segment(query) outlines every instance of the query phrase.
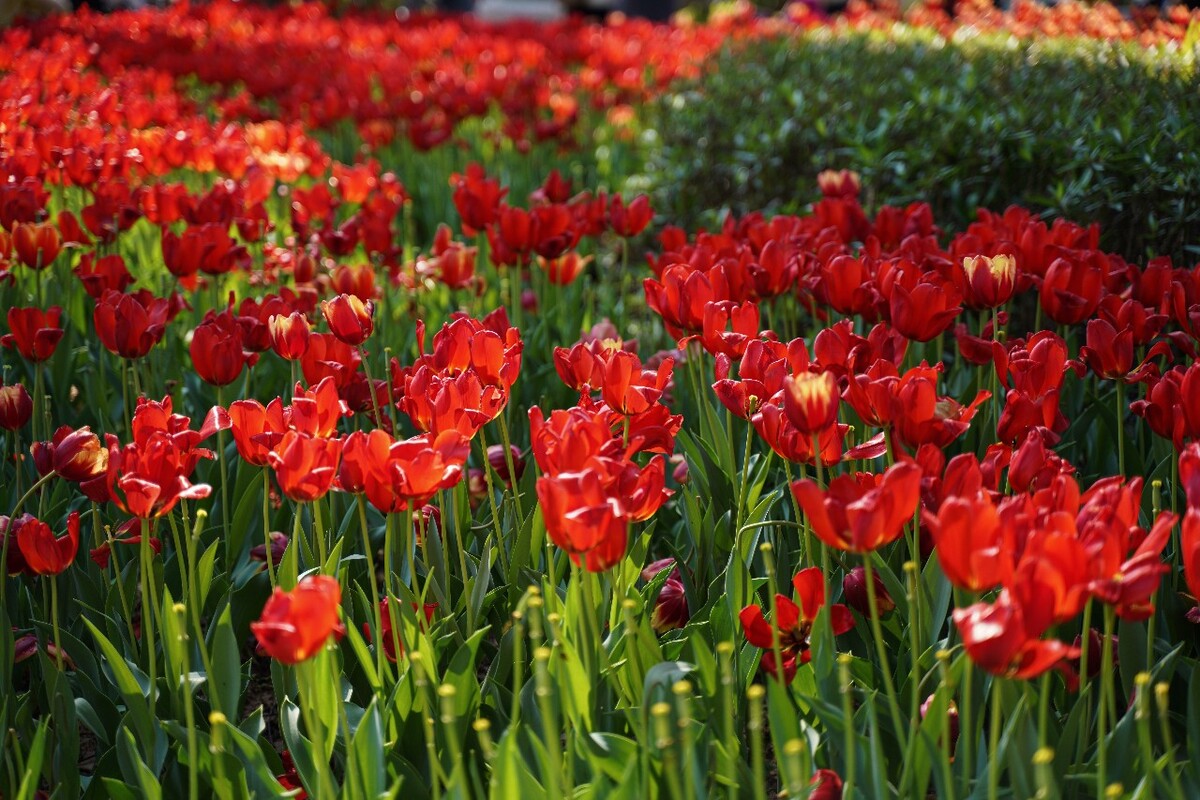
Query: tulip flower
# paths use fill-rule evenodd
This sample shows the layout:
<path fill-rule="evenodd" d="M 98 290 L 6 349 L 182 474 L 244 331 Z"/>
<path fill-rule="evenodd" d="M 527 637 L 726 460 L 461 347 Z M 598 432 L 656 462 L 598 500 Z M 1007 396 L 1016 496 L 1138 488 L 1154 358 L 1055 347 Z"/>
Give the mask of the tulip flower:
<path fill-rule="evenodd" d="M 1078 656 L 1078 651 L 1058 640 L 1043 640 L 1038 637 L 1045 631 L 1029 625 L 1024 610 L 1004 593 L 994 604 L 977 603 L 966 608 L 955 609 L 952 616 L 961 636 L 968 656 L 991 674 L 1009 678 L 1030 679 L 1062 664 L 1065 660 Z"/>
<path fill-rule="evenodd" d="M 342 449 L 341 441 L 316 437 L 294 431 L 288 431 L 268 456 L 268 463 L 275 471 L 276 479 L 283 494 L 297 502 L 312 502 L 324 496 L 330 489 L 336 476 Z"/>
<path fill-rule="evenodd" d="M 965 304 L 971 309 L 988 309 L 1002 306 L 1010 300 L 1015 292 L 1017 268 L 1015 258 L 1006 254 L 999 254 L 991 257 L 980 255 L 964 258 L 961 264 L 961 271 L 955 274 L 957 286 L 962 293 Z"/>
<path fill-rule="evenodd" d="M 79 512 L 72 512 L 68 519 L 66 536 L 56 538 L 48 525 L 40 520 L 30 519 L 16 529 L 16 540 L 28 572 L 38 575 L 58 575 L 73 563 L 79 548 Z"/>
<path fill-rule="evenodd" d="M 1200 508 L 1189 508 L 1185 514 L 1181 528 L 1181 552 L 1185 581 L 1194 601 L 1200 602 Z M 1200 604 L 1189 612 L 1189 619 L 1195 622 L 1200 620 Z"/>
<path fill-rule="evenodd" d="M 1050 319 L 1059 324 L 1076 325 L 1089 318 L 1095 311 L 1100 302 L 1104 276 L 1103 255 L 1097 252 L 1080 251 L 1054 260 L 1048 267 L 1040 289 L 1040 300 L 1042 308 Z"/>
<path fill-rule="evenodd" d="M 867 589 L 865 569 L 861 566 L 856 566 L 843 577 L 843 595 L 847 605 L 857 611 L 865 617 L 869 617 L 871 613 L 871 605 Z M 876 616 L 881 617 L 895 609 L 896 605 L 894 600 L 888 592 L 878 573 L 873 574 Z"/>
<path fill-rule="evenodd" d="M 266 603 L 258 621 L 251 623 L 250 627 L 262 648 L 271 657 L 284 664 L 293 665 L 307 660 L 317 654 L 332 636 L 339 640 L 346 630 L 339 619 L 339 607 L 341 600 L 341 589 L 336 579 L 328 576 L 305 576 L 290 593 L 277 587 Z"/>
<path fill-rule="evenodd" d="M 831 480 L 828 490 L 822 491 L 815 482 L 805 479 L 793 483 L 792 488 L 797 500 L 807 516 L 814 532 L 823 542 L 838 549 L 856 553 L 868 553 L 899 538 L 906 523 L 912 519 L 919 502 L 921 470 L 912 462 L 899 462 L 880 475 L 861 473 L 856 477 L 841 475 Z"/>
<path fill-rule="evenodd" d="M 32 399 L 23 384 L 13 384 L 5 386 L 0 384 L 0 429 L 13 431 L 21 429 L 30 421 L 33 411 Z"/>
<path fill-rule="evenodd" d="M 800 665 L 808 663 L 811 659 L 809 639 L 813 623 L 822 607 L 826 605 L 824 578 L 819 568 L 811 567 L 796 573 L 792 582 L 797 594 L 796 602 L 781 594 L 776 594 L 776 618 L 773 623 L 768 623 L 759 604 L 743 608 L 739 616 L 747 641 L 751 644 L 764 650 L 761 668 L 773 677 L 780 678 L 773 651 L 777 631 L 785 682 L 790 683 Z M 830 618 L 834 635 L 841 635 L 855 626 L 855 620 L 849 608 L 840 604 L 830 605 Z"/>
<path fill-rule="evenodd" d="M 832 427 L 836 421 L 839 401 L 836 378 L 829 372 L 814 373 L 806 372 L 795 375 L 784 382 L 783 407 L 788 419 L 799 432 L 811 436 Z"/>
<path fill-rule="evenodd" d="M 148 293 L 122 294 L 115 291 L 107 291 L 95 306 L 93 314 L 95 331 L 102 344 L 111 352 L 128 359 L 142 358 L 162 339 L 170 314 L 170 305 L 167 299 L 151 297 Z"/>
<path fill-rule="evenodd" d="M 236 381 L 244 365 L 252 362 L 243 350 L 243 339 L 241 329 L 232 314 L 227 311 L 219 314 L 209 313 L 193 332 L 189 350 L 192 360 L 193 367 L 202 380 L 214 386 L 224 386 Z"/>
<path fill-rule="evenodd" d="M 134 281 L 133 276 L 129 273 L 124 258 L 118 254 L 97 257 L 93 252 L 83 253 L 73 272 L 79 279 L 88 295 L 98 301 L 107 291 L 112 290 L 122 294 Z"/>
<path fill-rule="evenodd" d="M 620 194 L 614 194 L 611 199 L 610 210 L 610 221 L 613 232 L 624 239 L 639 235 L 649 224 L 653 217 L 653 212 L 650 206 L 648 197 L 644 195 L 638 195 L 626 206 Z"/>
<path fill-rule="evenodd" d="M 354 295 L 343 294 L 331 300 L 322 303 L 321 310 L 334 336 L 343 343 L 352 346 L 359 346 L 373 333 L 373 302 L 364 302 Z"/>
<path fill-rule="evenodd" d="M 101 444 L 98 436 L 87 426 L 76 429 L 61 425 L 54 433 L 51 442 L 35 442 L 31 447 L 31 453 L 36 467 L 40 475 L 46 475 L 53 471 L 66 480 L 76 483 L 82 483 L 106 474 L 110 452 Z"/>
<path fill-rule="evenodd" d="M 671 570 L 656 598 L 651 620 L 652 627 L 659 634 L 682 627 L 687 624 L 690 614 L 684 586 L 680 571 L 673 558 L 668 558 L 648 564 L 641 572 L 641 578 L 646 581 L 652 581 L 664 571 Z"/>
<path fill-rule="evenodd" d="M 57 228 L 50 222 L 36 224 L 18 224 L 12 231 L 12 245 L 18 259 L 27 267 L 40 270 L 49 267 L 57 258 L 63 245 Z"/>
<path fill-rule="evenodd" d="M 18 350 L 24 358 L 32 362 L 42 362 L 52 357 L 64 333 L 63 329 L 59 327 L 62 309 L 56 305 L 46 311 L 36 308 L 8 308 L 7 320 L 10 333 L 0 337 L 0 344 Z"/>
<path fill-rule="evenodd" d="M 942 569 L 953 585 L 974 592 L 985 592 L 1005 582 L 1015 569 L 1016 542 L 1014 530 L 1003 520 L 987 494 L 978 492 L 974 497 L 949 497 L 942 504 L 935 517 L 926 520 L 932 531 Z"/>
<path fill-rule="evenodd" d="M 281 314 L 272 314 L 268 321 L 268 326 L 272 349 L 282 358 L 291 361 L 299 360 L 308 348 L 310 329 L 307 317 L 298 311 L 285 316 Z"/>

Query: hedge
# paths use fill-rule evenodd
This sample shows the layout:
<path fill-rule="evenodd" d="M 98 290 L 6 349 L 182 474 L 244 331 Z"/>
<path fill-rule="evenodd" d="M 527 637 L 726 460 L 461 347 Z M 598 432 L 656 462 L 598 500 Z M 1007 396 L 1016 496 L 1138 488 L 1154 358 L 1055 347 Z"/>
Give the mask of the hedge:
<path fill-rule="evenodd" d="M 1017 202 L 1052 215 L 1102 224 L 1104 247 L 1133 259 L 1165 253 L 1188 265 L 1200 259 L 1200 93 L 1195 78 L 1195 46 L 1144 49 L 1136 45 L 1077 39 L 1027 40 L 963 31 L 951 39 L 898 24 L 892 31 L 854 32 L 823 30 L 727 47 L 703 77 L 665 96 L 649 115 L 661 145 L 652 153 L 648 167 L 661 214 L 680 223 L 711 224 L 719 211 L 796 211 L 817 197 L 815 175 L 825 168 L 851 168 L 860 173 L 868 202 L 930 201 L 938 218 L 960 229 L 974 219 L 977 207 L 1000 209 Z"/>

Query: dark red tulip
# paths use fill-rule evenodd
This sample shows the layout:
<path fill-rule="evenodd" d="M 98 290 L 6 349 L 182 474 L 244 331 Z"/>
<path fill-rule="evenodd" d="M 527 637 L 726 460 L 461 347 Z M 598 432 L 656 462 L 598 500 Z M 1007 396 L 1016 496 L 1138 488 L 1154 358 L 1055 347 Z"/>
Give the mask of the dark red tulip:
<path fill-rule="evenodd" d="M 55 306 L 45 311 L 38 308 L 8 308 L 7 320 L 10 333 L 0 337 L 0 344 L 18 350 L 25 359 L 34 362 L 42 362 L 52 357 L 64 333 L 63 329 L 59 327 L 62 311 L 61 307 Z"/>

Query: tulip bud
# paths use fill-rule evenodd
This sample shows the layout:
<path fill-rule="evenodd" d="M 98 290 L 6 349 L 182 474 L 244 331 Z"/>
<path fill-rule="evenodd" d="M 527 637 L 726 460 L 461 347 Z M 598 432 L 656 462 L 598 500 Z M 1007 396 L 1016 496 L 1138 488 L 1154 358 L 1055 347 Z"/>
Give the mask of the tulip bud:
<path fill-rule="evenodd" d="M 836 423 L 839 399 L 836 377 L 830 372 L 813 373 L 805 372 L 788 379 L 785 384 L 784 401 L 784 410 L 789 420 L 801 433 L 809 436 L 823 431 Z"/>
<path fill-rule="evenodd" d="M 865 617 L 869 617 L 869 598 L 864 567 L 857 566 L 844 576 L 843 583 L 843 591 L 845 602 Z M 873 577 L 875 593 L 875 602 L 877 614 L 881 617 L 895 609 L 896 605 L 877 573 Z"/>
<path fill-rule="evenodd" d="M 339 340 L 348 345 L 357 346 L 363 343 L 373 333 L 373 303 L 360 300 L 357 296 L 350 294 L 343 294 L 321 304 L 322 312 L 330 328 L 331 333 Z"/>
<path fill-rule="evenodd" d="M 817 177 L 818 188 L 825 197 L 849 200 L 857 198 L 860 192 L 860 177 L 857 172 L 850 170 L 836 170 L 828 169 L 819 173 Z"/>
<path fill-rule="evenodd" d="M 675 455 L 670 459 L 675 465 L 672 473 L 672 477 L 678 484 L 683 485 L 687 484 L 690 478 L 688 461 L 681 455 Z"/>
<path fill-rule="evenodd" d="M 0 428 L 11 431 L 20 429 L 26 425 L 31 418 L 33 410 L 32 399 L 22 384 L 15 384 L 7 386 L 0 386 Z"/>
<path fill-rule="evenodd" d="M 843 781 L 837 773 L 829 769 L 819 769 L 812 777 L 810 784 L 812 789 L 808 796 L 810 800 L 841 800 L 843 792 Z"/>
<path fill-rule="evenodd" d="M 967 305 L 973 308 L 993 308 L 1006 304 L 1015 291 L 1016 261 L 1011 255 L 999 254 L 992 257 L 980 255 L 964 258 L 962 268 L 965 279 L 961 287 Z"/>
<path fill-rule="evenodd" d="M 269 319 L 268 324 L 272 348 L 280 357 L 290 361 L 296 360 L 302 357 L 308 346 L 310 326 L 306 317 L 301 312 L 297 311 L 286 316 L 280 315 L 272 315 Z"/>
<path fill-rule="evenodd" d="M 1073 647 L 1080 652 L 1080 656 L 1071 660 L 1081 674 L 1085 671 L 1089 678 L 1096 677 L 1101 669 L 1101 656 L 1103 644 L 1103 638 L 1100 632 L 1095 628 L 1088 628 L 1088 648 L 1086 665 L 1082 659 L 1082 636 L 1077 634 Z M 1118 637 L 1114 635 L 1112 641 L 1113 668 L 1117 668 Z"/>
<path fill-rule="evenodd" d="M 508 465 L 503 445 L 490 445 L 487 450 L 487 459 L 490 466 L 505 484 L 511 487 L 512 481 L 509 474 Z M 519 481 L 525 469 L 525 463 L 520 450 L 515 446 L 510 446 L 511 459 L 517 480 Z"/>
<path fill-rule="evenodd" d="M 947 732 L 949 736 L 949 749 L 951 760 L 953 760 L 955 750 L 960 731 L 960 725 L 959 714 L 956 703 L 950 699 L 946 710 L 947 720 Z M 920 714 L 923 720 L 925 718 L 934 699 L 934 695 L 930 695 L 922 704 L 920 708 Z"/>
<path fill-rule="evenodd" d="M 487 493 L 487 484 L 483 469 L 471 468 L 467 470 L 467 481 L 468 493 L 471 506 L 474 509 L 478 507 Z"/>
<path fill-rule="evenodd" d="M 418 547 L 423 543 L 426 532 L 433 530 L 440 530 L 441 520 L 441 513 L 439 507 L 427 504 L 416 510 L 413 520 L 414 536 Z"/>
<path fill-rule="evenodd" d="M 271 566 L 278 565 L 281 561 L 289 543 L 289 537 L 279 531 L 271 531 L 269 535 L 270 539 L 270 549 L 269 558 Z M 263 543 L 252 548 L 250 552 L 251 559 L 257 561 L 268 562 L 267 544 Z"/>

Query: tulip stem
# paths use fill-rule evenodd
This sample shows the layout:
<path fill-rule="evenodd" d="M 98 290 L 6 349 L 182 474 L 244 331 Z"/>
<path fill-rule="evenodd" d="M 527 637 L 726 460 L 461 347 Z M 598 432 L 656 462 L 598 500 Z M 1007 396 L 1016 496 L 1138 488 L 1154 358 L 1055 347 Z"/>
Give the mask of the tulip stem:
<path fill-rule="evenodd" d="M 965 746 L 961 748 L 963 756 L 963 773 L 965 780 L 964 793 L 970 794 L 974 776 L 973 771 L 977 739 L 974 728 L 974 709 L 973 700 L 974 678 L 974 663 L 970 656 L 964 652 L 965 662 L 963 672 L 961 700 L 962 704 L 962 730 L 964 734 L 961 738 L 965 741 Z"/>
<path fill-rule="evenodd" d="M 492 515 L 497 547 L 499 552 L 501 569 L 503 573 L 507 575 L 509 570 L 507 562 L 508 557 L 505 550 L 502 530 L 495 497 L 492 470 L 488 461 L 486 439 L 482 426 L 479 430 L 480 447 L 482 455 L 482 463 L 485 479 L 489 504 Z"/>
<path fill-rule="evenodd" d="M 907 732 L 902 722 L 902 716 L 882 634 L 877 605 L 876 606 L 875 575 L 870 554 L 864 554 L 863 562 L 868 596 L 868 614 L 871 626 L 887 697 L 901 751 L 907 751 Z"/>
<path fill-rule="evenodd" d="M 384 573 L 384 588 L 387 599 L 389 620 L 393 642 L 393 651 L 398 661 L 400 654 L 404 651 L 397 604 L 398 595 L 393 592 L 394 554 L 393 536 L 394 532 L 394 514 L 385 514 Z M 383 648 L 383 643 L 381 639 L 375 644 L 379 648 Z M 397 681 L 400 677 L 400 668 L 397 662 Z M 379 624 L 383 624 L 381 615 Z"/>
<path fill-rule="evenodd" d="M 221 426 L 217 426 L 217 450 L 221 484 L 221 507 L 223 533 L 227 547 L 231 541 L 230 496 L 224 434 Z M 224 408 L 223 395 L 223 387 L 217 386 L 217 405 Z M 227 553 L 228 562 L 232 564 L 239 554 Z M 269 531 L 268 534 L 267 550 L 268 564 L 270 560 L 270 554 Z"/>
<path fill-rule="evenodd" d="M 385 661 L 384 654 L 381 604 L 376 578 L 373 551 L 370 541 L 366 509 L 366 502 L 363 494 L 359 493 L 356 497 L 358 507 L 364 553 L 367 560 L 368 580 L 371 592 L 373 613 L 374 633 L 372 640 L 375 644 L 378 677 L 382 680 L 385 673 Z"/>
<path fill-rule="evenodd" d="M 771 648 L 774 667 L 774 678 L 781 687 L 786 686 L 787 682 L 784 667 L 780 637 L 781 632 L 779 627 L 777 593 L 778 589 L 772 546 L 764 541 L 760 548 L 767 574 L 768 585 L 769 608 L 771 616 L 771 629 L 772 637 Z"/>
<path fill-rule="evenodd" d="M 1082 621 L 1080 653 L 1080 673 L 1079 696 L 1083 697 L 1088 685 L 1090 676 L 1090 659 L 1089 655 L 1091 632 L 1092 602 L 1089 598 L 1084 607 Z M 1077 743 L 1075 758 L 1075 762 L 1082 761 L 1086 741 L 1086 737 L 1080 736 Z M 1084 710 L 1084 730 L 1090 730 L 1091 722 L 1090 699 L 1087 706 Z"/>
<path fill-rule="evenodd" d="M 277 586 L 276 570 L 273 563 L 274 558 L 272 546 L 270 518 L 270 470 L 264 466 L 263 471 L 263 502 L 262 509 L 264 542 L 266 549 L 267 572 L 272 590 Z M 295 542 L 291 542 L 292 546 L 297 546 Z"/>
<path fill-rule="evenodd" d="M 358 349 L 364 374 L 366 378 L 369 396 L 375 424 L 377 428 L 383 428 L 381 418 L 376 389 L 369 367 L 368 357 L 364 345 L 360 344 Z"/>
<path fill-rule="evenodd" d="M 1123 380 L 1118 378 L 1116 382 L 1116 434 L 1118 442 L 1118 460 L 1119 474 L 1124 480 L 1125 474 L 1125 439 L 1124 432 L 1125 396 L 1125 386 Z"/>
<path fill-rule="evenodd" d="M 50 586 L 51 602 L 51 619 L 53 639 L 56 652 L 55 661 L 60 672 L 64 669 L 64 665 L 59 623 L 59 609 L 57 581 L 57 575 L 46 575 Z"/>
<path fill-rule="evenodd" d="M 988 800 L 996 800 L 998 796 L 1000 772 L 1000 760 L 998 754 L 1001 726 L 1002 700 L 1001 696 L 1002 678 L 993 678 L 990 686 L 991 698 L 991 708 L 989 724 L 988 771 Z M 1102 791 L 1097 797 L 1104 796 Z"/>
<path fill-rule="evenodd" d="M 142 637 L 146 644 L 149 670 L 149 704 L 151 709 L 155 708 L 157 689 L 157 665 L 156 642 L 154 623 L 154 613 L 157 603 L 154 585 L 151 574 L 153 559 L 153 552 L 150 545 L 149 522 L 148 518 L 141 518 L 141 538 L 140 542 L 141 572 Z"/>
<path fill-rule="evenodd" d="M 750 470 L 749 466 L 752 450 L 754 431 L 753 425 L 747 420 L 747 429 L 742 466 L 742 476 L 737 501 L 737 510 L 738 530 L 746 522 L 747 512 L 746 508 Z"/>
<path fill-rule="evenodd" d="M 1103 797 L 1107 786 L 1107 768 L 1108 764 L 1107 739 L 1110 705 L 1115 706 L 1112 682 L 1112 632 L 1114 621 L 1114 611 L 1112 605 L 1104 605 L 1104 636 L 1102 644 L 1100 671 L 1101 693 L 1099 700 L 1097 727 L 1097 797 Z M 1115 722 L 1116 713 L 1113 713 L 1113 722 Z"/>
<path fill-rule="evenodd" d="M 825 487 L 821 450 L 818 433 L 813 433 L 813 452 L 817 487 L 824 491 Z M 820 546 L 821 564 L 823 581 L 828 584 L 830 568 L 829 559 L 829 549 L 827 543 L 822 540 Z"/>
<path fill-rule="evenodd" d="M 522 503 L 520 497 L 519 482 L 515 467 L 508 427 L 506 420 L 507 408 L 498 415 L 508 477 L 509 485 L 515 505 L 518 518 L 517 522 L 519 527 L 523 526 L 524 518 Z M 628 431 L 628 418 L 626 418 L 626 431 Z"/>

